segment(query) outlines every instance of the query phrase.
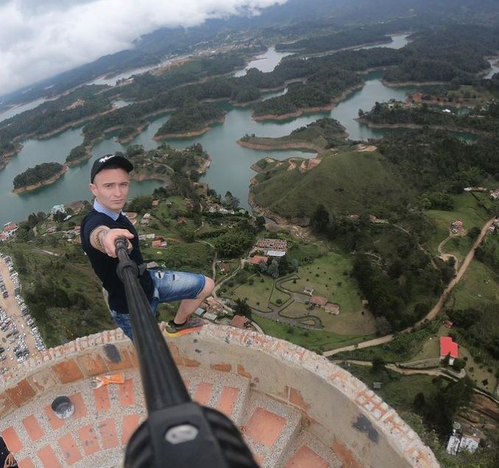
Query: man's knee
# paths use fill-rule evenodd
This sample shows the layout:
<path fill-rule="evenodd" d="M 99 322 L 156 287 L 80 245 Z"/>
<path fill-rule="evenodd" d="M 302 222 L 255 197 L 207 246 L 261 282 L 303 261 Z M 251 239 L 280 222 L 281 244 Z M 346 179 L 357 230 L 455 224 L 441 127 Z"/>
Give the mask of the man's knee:
<path fill-rule="evenodd" d="M 207 297 L 212 291 L 215 285 L 215 284 L 212 278 L 206 277 L 205 278 L 205 285 L 201 293 L 204 297 Z"/>

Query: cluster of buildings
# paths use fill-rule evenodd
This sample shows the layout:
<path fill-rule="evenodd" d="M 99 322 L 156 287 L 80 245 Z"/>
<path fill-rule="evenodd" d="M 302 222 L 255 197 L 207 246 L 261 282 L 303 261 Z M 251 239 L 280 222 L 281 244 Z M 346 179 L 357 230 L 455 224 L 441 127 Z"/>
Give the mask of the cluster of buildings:
<path fill-rule="evenodd" d="M 12 238 L 15 234 L 18 231 L 19 227 L 16 223 L 10 222 L 9 222 L 4 225 L 2 232 L 0 232 L 0 242 L 4 242 Z"/>
<path fill-rule="evenodd" d="M 266 264 L 270 257 L 278 259 L 285 256 L 288 248 L 286 240 L 277 239 L 261 238 L 257 242 L 250 252 L 250 264 L 255 265 L 259 265 L 262 261 Z"/>
<path fill-rule="evenodd" d="M 459 220 L 456 220 L 452 221 L 450 226 L 449 231 L 451 235 L 464 235 L 465 233 L 464 225 L 463 221 Z"/>
<path fill-rule="evenodd" d="M 212 321 L 216 320 L 220 316 L 225 315 L 224 309 L 224 305 L 213 297 L 210 296 L 201 304 L 195 312 L 195 314 L 199 316 Z"/>

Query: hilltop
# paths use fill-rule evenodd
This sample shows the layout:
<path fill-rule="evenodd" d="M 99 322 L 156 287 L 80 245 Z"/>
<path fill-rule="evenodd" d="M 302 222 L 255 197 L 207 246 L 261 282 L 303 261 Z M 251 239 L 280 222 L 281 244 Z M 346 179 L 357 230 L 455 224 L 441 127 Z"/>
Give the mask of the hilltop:
<path fill-rule="evenodd" d="M 262 137 L 258 137 L 254 135 L 246 135 L 236 142 L 241 146 L 262 151 L 285 149 L 298 149 L 316 152 L 320 153 L 326 149 L 349 137 L 344 128 L 337 120 L 329 118 L 323 118 L 311 123 L 305 127 L 298 128 L 292 131 L 290 135 L 277 138 Z"/>
<path fill-rule="evenodd" d="M 279 215 L 286 217 L 310 217 L 318 205 L 322 204 L 331 212 L 345 215 L 363 213 L 387 209 L 393 206 L 407 203 L 413 199 L 413 195 L 394 166 L 377 151 L 365 151 L 364 147 L 347 145 L 326 151 L 320 155 L 320 163 L 309 170 L 302 170 L 303 158 L 291 158 L 283 162 L 261 159 L 254 167 L 259 171 L 251 191 L 252 200 L 258 205 L 266 208 Z"/>

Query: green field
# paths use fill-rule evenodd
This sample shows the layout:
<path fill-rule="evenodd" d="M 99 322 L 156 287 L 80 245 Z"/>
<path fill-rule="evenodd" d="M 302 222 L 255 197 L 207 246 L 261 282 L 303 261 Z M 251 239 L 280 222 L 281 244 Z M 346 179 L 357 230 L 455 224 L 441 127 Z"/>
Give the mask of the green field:
<path fill-rule="evenodd" d="M 429 323 L 424 329 L 409 333 L 404 333 L 397 336 L 391 342 L 381 345 L 373 347 L 344 352 L 334 356 L 337 359 L 355 359 L 371 361 L 375 358 L 378 357 L 389 363 L 401 363 L 414 360 L 423 350 L 424 345 L 430 337 L 435 337 L 440 327 L 440 323 L 436 320 Z"/>
<path fill-rule="evenodd" d="M 305 303 L 294 302 L 279 313 L 284 317 L 293 318 L 305 317 L 308 315 L 316 316 L 320 319 L 325 330 L 340 334 L 348 334 L 369 335 L 374 334 L 376 330 L 373 316 L 366 310 L 363 316 L 361 312 L 343 315 L 341 313 L 335 316 L 328 313 L 324 310 L 318 307 L 311 309 Z"/>
<path fill-rule="evenodd" d="M 326 152 L 321 164 L 309 171 L 301 173 L 298 167 L 290 171 L 287 162 L 274 164 L 257 175 L 258 184 L 252 188 L 257 203 L 285 217 L 310 216 L 319 204 L 323 204 L 330 212 L 345 214 L 368 213 L 381 207 L 390 207 L 412 199 L 411 193 L 394 168 L 378 152 L 357 152 L 351 146 Z"/>
<path fill-rule="evenodd" d="M 470 307 L 480 309 L 485 303 L 490 304 L 499 304 L 499 276 L 493 272 L 490 268 L 475 259 L 470 265 L 464 276 L 454 290 L 451 297 L 446 305 L 456 309 L 462 309 Z"/>
<path fill-rule="evenodd" d="M 266 334 L 282 339 L 314 351 L 321 352 L 340 347 L 349 345 L 370 339 L 375 335 L 361 336 L 363 335 L 342 335 L 327 331 L 307 330 L 292 326 L 254 315 L 253 320 L 263 329 Z"/>
<path fill-rule="evenodd" d="M 303 293 L 305 287 L 310 287 L 314 288 L 314 295 L 324 296 L 331 302 L 339 304 L 341 308 L 341 314 L 359 313 L 362 309 L 362 303 L 358 287 L 356 281 L 349 276 L 352 266 L 352 260 L 347 256 L 332 251 L 327 254 L 314 260 L 313 263 L 299 267 L 298 274 L 300 278 L 296 280 L 295 284 L 293 280 L 282 283 L 282 286 L 294 292 Z"/>
<path fill-rule="evenodd" d="M 180 243 L 170 242 L 167 248 L 154 248 L 148 247 L 142 249 L 143 256 L 147 261 L 154 260 L 160 264 L 164 263 L 166 268 L 174 270 L 177 269 L 198 273 L 202 273 L 209 276 L 212 276 L 212 270 L 213 250 L 209 245 L 202 243 Z"/>
<path fill-rule="evenodd" d="M 253 275 L 246 279 L 242 284 L 237 284 L 223 295 L 232 299 L 240 298 L 241 299 L 247 299 L 248 304 L 253 308 L 263 312 L 271 312 L 272 310 L 269 306 L 270 297 L 272 293 L 274 280 L 268 276 L 264 275 L 259 276 Z M 237 278 L 233 281 L 236 282 Z M 230 288 L 230 283 L 228 285 Z"/>

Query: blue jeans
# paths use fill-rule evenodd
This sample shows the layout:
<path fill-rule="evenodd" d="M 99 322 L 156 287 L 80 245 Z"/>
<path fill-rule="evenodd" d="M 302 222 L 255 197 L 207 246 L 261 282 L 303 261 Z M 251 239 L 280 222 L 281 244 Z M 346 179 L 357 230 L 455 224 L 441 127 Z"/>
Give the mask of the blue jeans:
<path fill-rule="evenodd" d="M 205 276 L 200 274 L 162 270 L 147 270 L 152 279 L 154 288 L 153 297 L 149 300 L 151 313 L 156 317 L 157 315 L 157 308 L 159 303 L 179 301 L 185 299 L 196 299 L 204 288 L 205 284 Z M 111 310 L 111 314 L 114 321 L 133 342 L 133 333 L 130 315 L 121 313 Z"/>

